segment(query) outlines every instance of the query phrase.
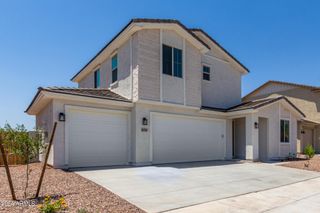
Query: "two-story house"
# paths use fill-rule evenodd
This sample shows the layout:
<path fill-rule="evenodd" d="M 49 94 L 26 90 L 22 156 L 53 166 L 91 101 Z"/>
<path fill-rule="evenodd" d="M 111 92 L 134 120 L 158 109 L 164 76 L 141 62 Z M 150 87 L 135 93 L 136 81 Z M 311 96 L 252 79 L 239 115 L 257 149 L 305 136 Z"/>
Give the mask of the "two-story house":
<path fill-rule="evenodd" d="M 60 87 L 40 88 L 26 111 L 29 115 L 36 115 L 36 126 L 50 132 L 56 120 L 58 124 L 49 163 L 59 168 L 116 165 L 144 165 L 165 163 L 230 159 L 235 158 L 257 160 L 283 157 L 296 150 L 296 122 L 304 117 L 303 113 L 285 97 L 279 97 L 241 103 L 241 78 L 250 71 L 201 29 L 189 29 L 178 21 L 165 19 L 133 19 L 73 77 L 72 81 L 78 83 L 78 88 L 66 88 Z"/>

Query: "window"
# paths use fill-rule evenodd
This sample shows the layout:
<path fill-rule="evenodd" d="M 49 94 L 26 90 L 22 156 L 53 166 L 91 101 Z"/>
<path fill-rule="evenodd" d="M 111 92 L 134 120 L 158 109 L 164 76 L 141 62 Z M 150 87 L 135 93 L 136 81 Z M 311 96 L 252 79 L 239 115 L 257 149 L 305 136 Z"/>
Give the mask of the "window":
<path fill-rule="evenodd" d="M 289 138 L 290 130 L 289 132 L 290 128 L 290 124 L 289 120 L 280 120 L 280 142 L 283 143 L 289 143 L 290 137 Z"/>
<path fill-rule="evenodd" d="M 182 50 L 165 45 L 163 45 L 162 57 L 163 74 L 165 74 L 181 78 L 183 77 L 182 60 Z"/>
<path fill-rule="evenodd" d="M 94 74 L 94 88 L 99 88 L 100 86 L 100 70 L 99 69 L 95 71 Z"/>
<path fill-rule="evenodd" d="M 117 54 L 113 56 L 111 62 L 112 60 L 112 83 L 116 82 L 118 79 L 118 63 Z"/>
<path fill-rule="evenodd" d="M 172 47 L 166 46 L 168 45 L 163 45 L 163 49 L 162 54 L 163 54 L 162 58 L 163 62 L 162 61 L 163 65 L 163 74 L 172 75 Z"/>
<path fill-rule="evenodd" d="M 174 76 L 181 78 L 182 78 L 182 50 L 174 48 Z"/>
<path fill-rule="evenodd" d="M 206 66 L 203 66 L 203 80 L 211 81 L 210 80 L 210 67 Z"/>

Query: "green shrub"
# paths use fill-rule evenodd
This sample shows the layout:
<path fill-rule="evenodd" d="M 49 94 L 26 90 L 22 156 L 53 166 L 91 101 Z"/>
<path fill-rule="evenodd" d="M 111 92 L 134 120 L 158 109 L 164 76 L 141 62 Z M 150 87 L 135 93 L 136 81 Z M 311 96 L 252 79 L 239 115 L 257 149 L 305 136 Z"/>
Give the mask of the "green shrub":
<path fill-rule="evenodd" d="M 304 149 L 304 154 L 309 158 L 307 159 L 311 159 L 315 154 L 315 151 L 313 147 L 311 146 L 313 145 L 307 145 Z"/>

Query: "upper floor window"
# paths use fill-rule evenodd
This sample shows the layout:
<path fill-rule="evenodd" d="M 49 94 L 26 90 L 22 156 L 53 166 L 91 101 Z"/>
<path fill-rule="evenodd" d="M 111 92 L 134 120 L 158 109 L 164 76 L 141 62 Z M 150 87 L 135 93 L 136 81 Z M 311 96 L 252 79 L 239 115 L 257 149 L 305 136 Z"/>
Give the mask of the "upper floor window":
<path fill-rule="evenodd" d="M 111 62 L 112 60 L 112 83 L 116 82 L 118 79 L 118 61 L 117 54 L 113 56 Z"/>
<path fill-rule="evenodd" d="M 94 74 L 94 88 L 99 88 L 100 86 L 100 70 L 99 69 L 95 71 Z"/>
<path fill-rule="evenodd" d="M 290 141 L 290 124 L 289 120 L 287 120 L 281 119 L 280 122 L 280 142 L 283 143 L 289 143 Z"/>
<path fill-rule="evenodd" d="M 210 67 L 209 66 L 205 66 L 204 64 L 203 69 L 203 80 L 211 81 L 210 80 Z"/>
<path fill-rule="evenodd" d="M 165 45 L 164 45 L 162 47 L 162 64 L 163 74 L 172 75 L 176 77 L 182 78 L 183 77 L 183 73 L 182 64 L 183 63 L 182 58 L 182 50 Z"/>

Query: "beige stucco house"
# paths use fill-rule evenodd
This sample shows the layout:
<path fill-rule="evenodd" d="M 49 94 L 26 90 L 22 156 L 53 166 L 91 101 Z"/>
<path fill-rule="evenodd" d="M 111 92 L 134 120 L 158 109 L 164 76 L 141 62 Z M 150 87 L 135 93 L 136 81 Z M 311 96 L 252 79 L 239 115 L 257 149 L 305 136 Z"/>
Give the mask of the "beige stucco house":
<path fill-rule="evenodd" d="M 242 99 L 245 101 L 266 98 L 281 96 L 285 96 L 286 97 L 305 114 L 305 118 L 298 122 L 298 135 L 297 152 L 303 152 L 304 147 L 309 144 L 315 148 L 318 153 L 320 152 L 320 87 L 311 86 L 292 83 L 276 81 L 268 81 L 260 87 L 253 91 Z"/>
<path fill-rule="evenodd" d="M 49 163 L 58 168 L 116 165 L 145 165 L 166 163 L 232 159 L 266 160 L 285 157 L 297 151 L 297 124 L 305 117 L 302 111 L 290 100 L 283 96 L 262 99 L 241 103 L 241 78 L 250 71 L 236 59 L 203 30 L 188 28 L 178 21 L 165 19 L 133 19 L 73 77 L 72 81 L 78 84 L 78 88 L 66 88 L 60 87 L 40 88 L 26 111 L 29 115 L 36 115 L 36 126 L 50 132 L 54 122 L 58 122 L 57 130 Z"/>

